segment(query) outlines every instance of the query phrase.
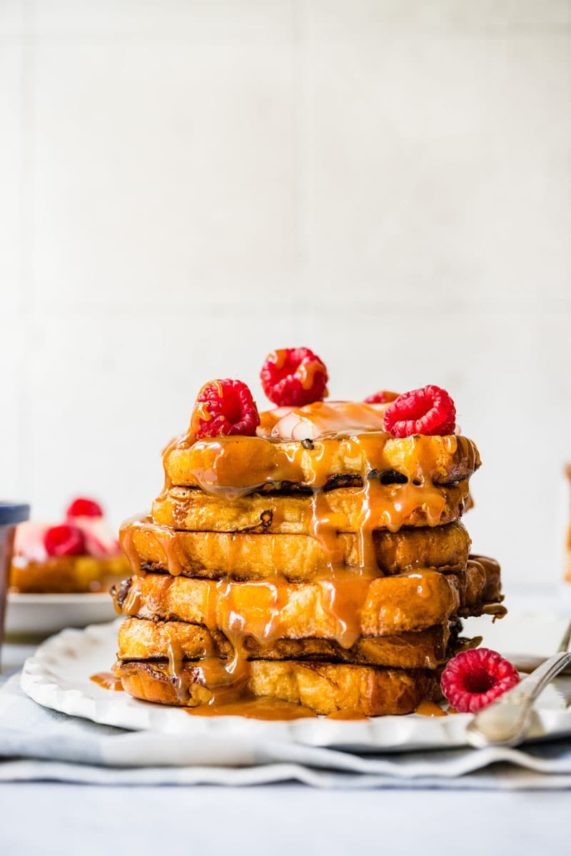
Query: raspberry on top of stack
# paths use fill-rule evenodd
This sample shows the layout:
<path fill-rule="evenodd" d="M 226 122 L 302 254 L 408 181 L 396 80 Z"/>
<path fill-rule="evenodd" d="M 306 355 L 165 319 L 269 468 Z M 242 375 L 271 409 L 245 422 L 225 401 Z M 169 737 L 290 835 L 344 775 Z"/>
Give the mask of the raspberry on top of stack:
<path fill-rule="evenodd" d="M 460 637 L 462 616 L 503 613 L 499 565 L 494 560 L 470 554 L 471 541 L 459 518 L 470 505 L 469 480 L 481 462 L 474 442 L 455 433 L 455 406 L 447 392 L 434 385 L 400 395 L 383 390 L 362 402 L 326 401 L 328 376 L 324 362 L 306 347 L 272 351 L 261 370 L 262 387 L 276 409 L 259 413 L 248 386 L 237 379 L 209 381 L 199 392 L 187 432 L 169 444 L 163 453 L 165 484 L 148 517 L 130 519 L 121 529 L 121 545 L 131 564 L 132 576 L 113 592 L 117 608 L 123 615 L 115 673 L 125 690 L 137 698 L 190 708 L 201 714 L 235 713 L 277 719 L 321 714 L 342 718 L 412 713 L 422 702 L 439 699 L 441 669 L 453 655 L 478 643 Z"/>

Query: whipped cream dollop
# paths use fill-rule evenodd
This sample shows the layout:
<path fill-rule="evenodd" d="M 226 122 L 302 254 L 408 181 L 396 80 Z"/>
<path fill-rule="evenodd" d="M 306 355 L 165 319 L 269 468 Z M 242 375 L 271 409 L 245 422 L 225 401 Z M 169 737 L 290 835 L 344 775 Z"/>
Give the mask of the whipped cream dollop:
<path fill-rule="evenodd" d="M 261 425 L 257 432 L 262 436 L 282 440 L 293 440 L 297 441 L 310 440 L 340 434 L 355 434 L 373 431 L 384 431 L 384 413 L 388 404 L 370 404 L 348 401 L 319 401 L 299 408 L 283 407 L 261 414 Z"/>

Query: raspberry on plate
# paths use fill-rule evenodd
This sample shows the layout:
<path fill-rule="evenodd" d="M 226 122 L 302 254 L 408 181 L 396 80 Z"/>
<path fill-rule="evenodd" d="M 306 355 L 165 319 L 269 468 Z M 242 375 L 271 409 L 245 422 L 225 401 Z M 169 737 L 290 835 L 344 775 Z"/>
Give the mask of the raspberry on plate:
<path fill-rule="evenodd" d="M 241 381 L 230 379 L 209 381 L 201 389 L 197 397 L 191 421 L 191 429 L 196 439 L 226 435 L 235 435 L 254 436 L 260 421 L 258 410 L 248 386 Z"/>
<path fill-rule="evenodd" d="M 103 517 L 103 510 L 100 504 L 96 501 L 90 498 L 84 497 L 78 497 L 70 503 L 66 511 L 66 519 L 72 519 L 78 517 L 89 517 L 98 518 Z"/>
<path fill-rule="evenodd" d="M 83 531 L 78 527 L 72 524 L 65 523 L 60 525 L 53 526 L 46 530 L 43 540 L 47 554 L 51 557 L 61 557 L 82 555 L 86 553 L 86 543 Z"/>
<path fill-rule="evenodd" d="M 399 397 L 399 393 L 391 391 L 385 390 L 380 390 L 365 398 L 363 402 L 367 404 L 387 404 L 393 401 Z"/>
<path fill-rule="evenodd" d="M 487 706 L 500 696 L 519 682 L 519 676 L 515 667 L 498 653 L 490 649 L 480 648 L 459 653 L 449 661 L 441 676 L 441 688 L 450 705 L 457 711 L 474 713 Z"/>
<path fill-rule="evenodd" d="M 328 371 L 322 360 L 310 349 L 301 347 L 274 350 L 267 356 L 260 373 L 261 383 L 266 396 L 279 407 L 284 406 L 300 407 L 323 399 L 327 394 Z"/>
<path fill-rule="evenodd" d="M 384 421 L 386 431 L 396 438 L 403 438 L 417 434 L 441 436 L 454 433 L 456 414 L 454 402 L 448 393 L 443 389 L 434 385 L 429 385 L 422 388 L 403 393 L 390 404 L 385 412 Z"/>

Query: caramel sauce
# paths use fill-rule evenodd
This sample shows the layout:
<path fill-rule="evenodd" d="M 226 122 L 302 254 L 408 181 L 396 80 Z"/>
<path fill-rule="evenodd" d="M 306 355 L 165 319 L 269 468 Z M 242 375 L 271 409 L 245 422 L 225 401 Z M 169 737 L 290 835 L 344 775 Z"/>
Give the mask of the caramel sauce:
<path fill-rule="evenodd" d="M 204 658 L 196 663 L 193 670 L 198 683 L 207 688 L 211 693 L 211 698 L 208 707 L 218 707 L 223 705 L 238 704 L 247 694 L 247 685 L 250 673 L 249 663 L 239 643 L 235 642 L 235 654 L 231 661 L 223 661 L 213 657 Z"/>
<path fill-rule="evenodd" d="M 275 699 L 261 698 L 244 698 L 238 701 L 217 701 L 213 704 L 203 705 L 193 708 L 185 708 L 185 712 L 190 715 L 206 717 L 223 716 L 238 716 L 260 720 L 271 721 L 290 721 L 305 718 L 314 718 L 318 716 L 311 710 L 301 705 Z"/>
<path fill-rule="evenodd" d="M 90 676 L 90 680 L 99 686 L 105 689 L 115 691 L 122 691 L 123 689 L 121 679 L 117 677 L 111 672 L 100 672 Z"/>
<path fill-rule="evenodd" d="M 369 718 L 362 713 L 356 710 L 338 710 L 328 715 L 326 718 L 332 720 L 352 721 L 359 720 L 365 720 Z"/>
<path fill-rule="evenodd" d="M 434 702 L 427 700 L 423 700 L 418 706 L 414 712 L 422 716 L 435 717 L 443 717 L 447 715 L 447 712 Z"/>
<path fill-rule="evenodd" d="M 225 716 L 238 716 L 260 720 L 271 721 L 290 721 L 305 718 L 323 718 L 331 720 L 350 721 L 359 721 L 368 719 L 368 717 L 356 710 L 342 710 L 336 711 L 324 717 L 320 716 L 310 709 L 300 704 L 296 704 L 276 699 L 246 697 L 235 702 L 219 701 L 206 705 L 202 705 L 194 708 L 185 708 L 185 712 L 190 715 L 206 717 Z"/>
<path fill-rule="evenodd" d="M 480 463 L 476 447 L 466 438 L 453 435 L 440 437 L 414 436 L 396 440 L 379 430 L 332 437 L 320 437 L 312 441 L 310 447 L 298 441 L 276 441 L 259 437 L 231 436 L 194 440 L 192 432 L 172 441 L 166 449 L 163 458 L 167 487 L 176 484 L 199 487 L 205 491 L 233 497 L 258 490 L 268 483 L 291 482 L 315 489 L 324 488 L 333 475 L 365 477 L 374 472 L 396 470 L 412 482 L 430 480 L 436 483 L 448 483 L 469 476 Z"/>
<path fill-rule="evenodd" d="M 305 615 L 316 613 L 326 622 L 330 637 L 349 649 L 363 633 L 362 613 L 371 594 L 371 583 L 379 575 L 373 534 L 378 527 L 396 531 L 417 508 L 422 508 L 429 527 L 440 524 L 447 505 L 443 482 L 467 478 L 480 463 L 476 447 L 463 437 L 411 437 L 396 441 L 382 431 L 384 408 L 349 402 L 317 403 L 304 407 L 261 415 L 261 433 L 267 437 L 226 436 L 195 441 L 196 413 L 186 434 L 172 441 L 163 452 L 165 483 L 162 496 L 174 485 L 195 487 L 229 502 L 273 484 L 294 483 L 312 490 L 304 522 L 307 532 L 320 543 L 326 558 L 326 569 L 311 588 L 311 605 Z M 213 693 L 210 703 L 187 711 L 196 716 L 237 715 L 262 719 L 293 719 L 315 715 L 297 704 L 247 697 L 250 668 L 244 643 L 247 636 L 268 645 L 285 636 L 300 638 L 306 628 L 296 626 L 291 607 L 297 586 L 277 576 L 263 581 L 197 580 L 185 603 L 186 619 L 223 633 L 233 645 L 234 657 L 224 662 L 212 654 L 196 662 L 191 670 L 183 668 L 184 654 L 180 643 L 171 636 L 168 648 L 168 671 L 181 705 L 188 697 L 187 682 L 191 679 Z M 151 530 L 170 575 L 157 583 L 156 601 L 143 602 L 135 575 L 120 610 L 126 615 L 137 616 L 145 606 L 153 616 L 168 599 L 169 589 L 183 569 L 180 540 L 175 529 L 155 524 Z M 343 566 L 343 548 L 339 534 L 344 529 L 344 515 L 331 510 L 327 490 L 332 476 L 353 476 L 357 481 L 357 566 L 349 569 Z M 459 606 L 459 597 L 452 586 L 443 593 L 439 575 L 431 572 L 410 575 L 415 596 L 441 607 L 444 596 L 449 614 Z M 120 544 L 136 576 L 144 573 L 134 539 L 146 521 L 134 519 L 121 529 Z M 409 604 L 389 597 L 380 614 L 378 631 L 405 614 Z M 307 430 L 311 433 L 309 444 L 289 440 L 280 432 Z M 424 715 L 446 715 L 437 706 L 425 701 L 416 711 Z M 382 472 L 397 472 L 407 483 L 381 484 Z M 338 711 L 331 719 L 363 719 L 357 711 Z M 302 381 L 309 389 L 314 379 L 309 371 Z M 197 415 L 202 419 L 210 417 L 206 410 Z"/>
<path fill-rule="evenodd" d="M 346 570 L 339 570 L 307 584 L 289 583 L 279 578 L 261 581 L 236 582 L 226 579 L 216 581 L 200 579 L 178 583 L 178 578 L 166 575 L 150 575 L 146 577 L 133 577 L 120 608 L 124 615 L 150 618 L 157 614 L 206 626 L 209 631 L 222 631 L 237 649 L 246 635 L 262 643 L 270 644 L 282 638 L 300 638 L 309 634 L 308 613 L 314 615 L 317 624 L 330 639 L 335 639 L 342 647 L 350 648 L 362 634 L 361 617 L 369 598 L 376 595 L 370 590 L 375 577 Z M 431 589 L 437 575 L 433 572 L 406 576 L 410 581 L 406 591 Z M 390 587 L 399 586 L 399 577 L 390 577 L 382 581 Z M 445 591 L 450 599 L 450 587 L 444 581 Z M 177 660 L 174 653 L 172 660 L 174 670 Z"/>
<path fill-rule="evenodd" d="M 314 382 L 315 374 L 322 371 L 322 366 L 317 361 L 313 361 L 308 365 L 303 363 L 298 366 L 297 374 L 300 379 L 303 390 L 310 390 Z"/>
<path fill-rule="evenodd" d="M 151 530 L 153 539 L 157 544 L 170 573 L 175 576 L 181 573 L 183 569 L 181 561 L 179 540 L 176 531 L 166 526 L 160 526 L 155 523 L 150 531 L 148 527 L 149 519 L 148 515 L 139 515 L 128 520 L 121 526 L 119 537 L 120 547 L 127 558 L 133 573 L 140 574 L 142 569 L 139 553 L 135 542 L 138 531 L 144 532 L 148 538 Z"/>
<path fill-rule="evenodd" d="M 305 440 L 340 435 L 359 434 L 369 431 L 384 432 L 384 413 L 386 405 L 371 405 L 363 403 L 344 401 L 327 402 L 323 401 L 297 408 L 282 408 L 271 418 L 261 419 L 258 436 L 279 440 Z"/>

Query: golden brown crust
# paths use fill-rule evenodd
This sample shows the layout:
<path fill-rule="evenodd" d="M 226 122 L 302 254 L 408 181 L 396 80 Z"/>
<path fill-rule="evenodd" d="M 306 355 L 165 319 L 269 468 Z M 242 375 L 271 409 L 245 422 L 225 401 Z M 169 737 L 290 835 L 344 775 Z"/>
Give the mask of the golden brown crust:
<path fill-rule="evenodd" d="M 314 498 L 306 494 L 275 495 L 255 493 L 230 499 L 190 488 L 173 487 L 162 494 L 153 504 L 152 519 L 157 524 L 186 531 L 254 532 L 286 534 L 311 534 L 314 520 Z M 371 509 L 372 517 L 370 524 L 373 529 L 396 531 L 404 527 L 441 526 L 459 519 L 470 504 L 468 480 L 450 486 L 399 484 L 381 485 Z M 319 500 L 321 514 L 334 518 L 338 532 L 358 533 L 362 525 L 363 488 L 345 487 L 321 493 Z"/>
<path fill-rule="evenodd" d="M 175 531 L 146 521 L 136 521 L 124 525 L 121 540 L 130 542 L 129 553 L 135 566 L 132 570 L 165 570 L 172 574 L 217 579 L 227 575 L 235 579 L 251 580 L 268 578 L 279 574 L 292 581 L 310 581 L 328 568 L 329 553 L 320 541 L 307 535 L 298 535 Z M 464 568 L 468 559 L 471 541 L 466 530 L 459 522 L 441 527 L 405 530 L 395 533 L 376 531 L 372 535 L 378 568 L 386 575 L 418 568 L 437 568 L 445 570 L 458 570 Z M 342 534 L 335 537 L 339 546 L 338 558 L 341 565 L 357 567 L 359 562 L 358 535 Z"/>
<path fill-rule="evenodd" d="M 338 711 L 348 711 L 366 716 L 401 715 L 413 712 L 424 698 L 432 697 L 437 690 L 437 675 L 427 671 L 410 671 L 353 665 L 290 661 L 269 661 L 259 660 L 251 662 L 247 690 L 252 696 L 276 699 L 302 705 L 319 714 L 330 715 Z M 122 682 L 123 688 L 136 698 L 163 704 L 193 707 L 211 701 L 212 692 L 200 683 L 202 675 L 199 665 L 186 664 L 176 679 L 170 674 L 168 664 L 157 662 L 119 662 L 115 669 Z"/>
<path fill-rule="evenodd" d="M 82 593 L 108 590 L 112 584 L 127 576 L 130 571 L 128 561 L 122 556 L 107 558 L 98 558 L 90 556 L 75 556 L 71 557 L 54 557 L 42 562 L 24 561 L 20 556 L 11 564 L 9 582 L 12 591 L 22 593 Z"/>
<path fill-rule="evenodd" d="M 265 645 L 251 636 L 242 639 L 242 650 L 247 659 L 288 660 L 311 659 L 409 669 L 433 669 L 446 660 L 451 626 L 447 623 L 420 632 L 373 638 L 362 638 L 349 648 L 344 648 L 333 640 L 319 639 L 279 639 Z M 223 633 L 215 630 L 211 632 L 206 627 L 175 621 L 154 621 L 136 618 L 131 618 L 124 621 L 119 630 L 117 658 L 128 661 L 169 658 L 174 650 L 185 660 L 195 660 L 213 656 L 227 661 L 232 659 L 236 649 Z"/>
<path fill-rule="evenodd" d="M 350 646 L 360 636 L 380 636 L 423 629 L 446 621 L 461 609 L 467 615 L 473 607 L 480 609 L 483 602 L 496 602 L 500 597 L 499 566 L 490 559 L 470 560 L 464 572 L 445 574 L 429 570 L 394 576 L 371 578 L 345 571 L 312 583 L 288 583 L 282 580 L 262 582 L 236 582 L 193 579 L 151 573 L 134 577 L 116 593 L 116 604 L 123 614 L 142 618 L 186 621 L 226 632 L 232 623 L 254 637 L 268 641 L 280 638 L 331 638 Z"/>
<path fill-rule="evenodd" d="M 315 440 L 307 444 L 296 441 L 272 441 L 258 437 L 235 436 L 201 440 L 191 443 L 188 435 L 170 444 L 164 454 L 165 473 L 169 484 L 200 487 L 209 490 L 228 488 L 254 490 L 286 484 L 315 489 L 325 487 L 334 478 L 340 476 L 354 476 L 361 479 L 387 472 L 396 472 L 410 480 L 446 484 L 469 478 L 480 465 L 479 453 L 474 443 L 466 437 L 451 435 L 441 437 L 417 435 L 401 439 L 393 438 L 382 432 L 370 432 L 365 434 Z"/>

